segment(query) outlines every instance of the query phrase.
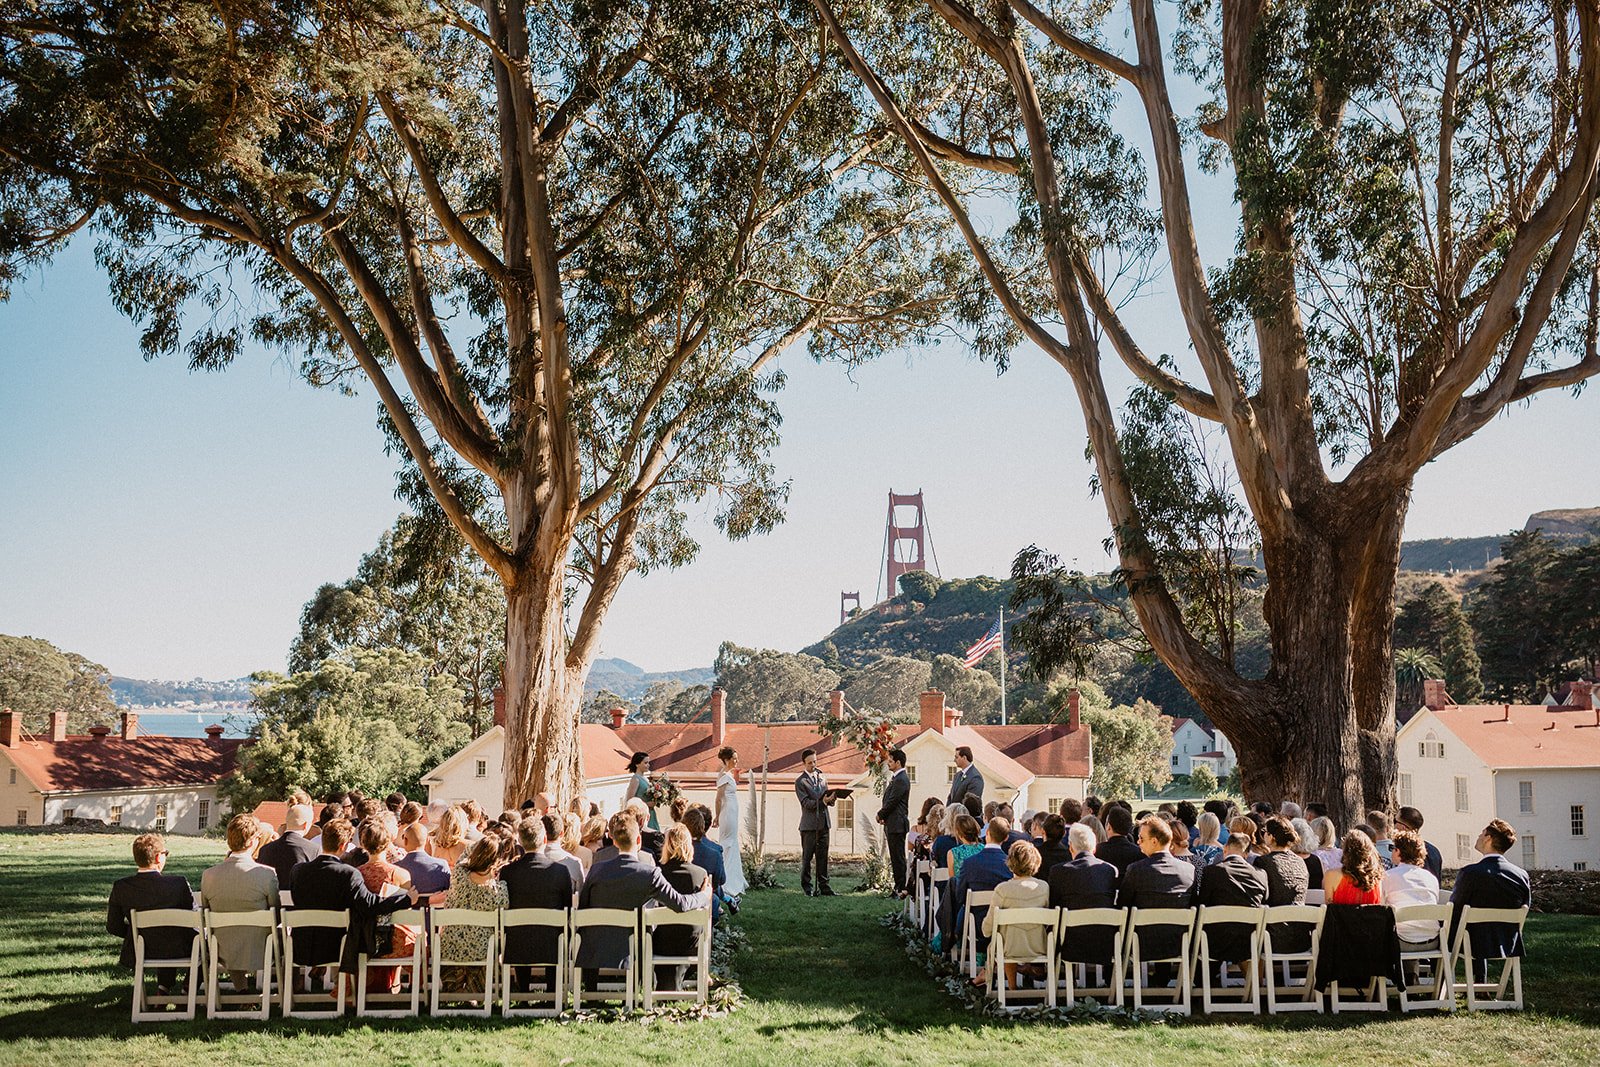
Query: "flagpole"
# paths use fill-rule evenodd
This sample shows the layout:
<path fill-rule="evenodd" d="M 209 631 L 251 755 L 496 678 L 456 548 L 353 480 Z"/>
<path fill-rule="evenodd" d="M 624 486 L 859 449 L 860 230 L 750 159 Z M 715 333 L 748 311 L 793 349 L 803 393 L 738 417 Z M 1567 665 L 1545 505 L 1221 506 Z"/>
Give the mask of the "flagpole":
<path fill-rule="evenodd" d="M 1006 682 L 1006 657 L 1004 641 L 1004 611 L 1002 606 L 999 615 L 999 640 L 1000 658 L 1001 718 L 1001 726 L 1007 725 Z"/>

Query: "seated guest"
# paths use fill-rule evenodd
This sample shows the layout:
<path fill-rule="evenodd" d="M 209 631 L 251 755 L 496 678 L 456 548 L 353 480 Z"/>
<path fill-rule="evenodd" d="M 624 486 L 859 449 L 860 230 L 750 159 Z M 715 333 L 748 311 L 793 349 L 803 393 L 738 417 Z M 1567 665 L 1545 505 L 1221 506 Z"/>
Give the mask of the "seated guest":
<path fill-rule="evenodd" d="M 1176 815 L 1189 830 L 1189 846 L 1192 851 L 1199 840 L 1198 820 L 1201 812 L 1190 800 L 1180 801 L 1176 806 Z M 1213 859 L 1206 859 L 1206 863 L 1213 862 Z"/>
<path fill-rule="evenodd" d="M 1194 866 L 1196 870 L 1197 886 L 1200 873 L 1208 864 L 1198 853 L 1191 851 L 1189 829 L 1175 813 L 1169 814 L 1162 813 L 1161 817 L 1166 821 L 1173 835 L 1170 850 L 1173 856 Z"/>
<path fill-rule="evenodd" d="M 579 907 L 636 910 L 649 901 L 658 901 L 680 912 L 710 907 L 710 876 L 703 878 L 698 891 L 682 894 L 653 862 L 642 859 L 639 848 L 640 825 L 633 812 L 623 811 L 613 816 L 609 823 L 609 833 L 618 852 L 616 856 L 603 862 L 597 860 L 580 891 Z M 628 929 L 597 927 L 583 931 L 575 958 L 576 966 L 585 971 L 584 980 L 589 988 L 593 988 L 594 970 L 602 968 L 613 969 L 630 967 Z"/>
<path fill-rule="evenodd" d="M 413 801 L 408 801 L 397 814 L 398 829 L 402 832 L 407 826 L 424 821 L 425 809 L 420 803 Z"/>
<path fill-rule="evenodd" d="M 1420 836 L 1424 821 L 1423 815 L 1416 807 L 1404 806 L 1399 809 L 1397 820 L 1397 828 L 1409 830 Z M 1437 879 L 1442 878 L 1442 856 L 1438 848 L 1424 839 L 1423 844 L 1427 856 L 1423 867 Z"/>
<path fill-rule="evenodd" d="M 501 843 L 496 834 L 485 834 L 469 847 L 464 857 L 452 873 L 451 888 L 446 894 L 445 907 L 487 911 L 495 911 L 508 906 L 507 885 L 496 876 L 500 866 Z M 452 960 L 472 960 L 484 956 L 494 935 L 493 928 L 445 925 L 438 932 L 443 957 Z M 483 967 L 457 965 L 444 967 L 441 972 L 441 987 L 449 992 L 481 992 L 484 988 L 485 971 Z"/>
<path fill-rule="evenodd" d="M 1010 804 L 1001 803 L 997 807 L 997 817 L 1004 820 L 1008 825 L 1013 827 L 1002 848 L 1007 851 L 1011 845 L 1025 841 L 1031 841 L 1030 835 L 1023 829 L 1014 825 L 1014 810 Z"/>
<path fill-rule="evenodd" d="M 1199 824 L 1195 826 L 1194 842 L 1188 849 L 1205 862 L 1201 865 L 1208 867 L 1222 858 L 1222 823 L 1217 817 L 1215 812 L 1207 811 L 1200 814 Z"/>
<path fill-rule="evenodd" d="M 420 897 L 430 898 L 449 889 L 451 875 L 450 868 L 443 860 L 428 854 L 426 850 L 428 834 L 425 826 L 420 820 L 407 825 L 402 829 L 400 843 L 404 853 L 394 865 L 406 872 Z"/>
<path fill-rule="evenodd" d="M 1096 857 L 1110 863 L 1118 869 L 1120 875 L 1125 874 L 1128 867 L 1144 858 L 1145 854 L 1131 836 L 1134 831 L 1134 820 L 1131 812 L 1120 806 L 1106 808 L 1105 822 L 1109 837 L 1096 849 Z M 1166 851 L 1163 844 L 1162 852 Z"/>
<path fill-rule="evenodd" d="M 964 805 L 953 804 L 944 807 L 942 820 L 935 826 L 931 828 L 932 838 L 929 848 L 929 859 L 935 868 L 948 867 L 949 854 L 960 842 L 955 829 L 957 817 L 967 814 Z"/>
<path fill-rule="evenodd" d="M 229 853 L 222 862 L 204 871 L 200 880 L 203 906 L 215 912 L 271 911 L 279 905 L 279 883 L 275 869 L 252 858 L 251 851 L 261 831 L 260 822 L 250 814 L 239 814 L 230 819 L 225 832 Z M 219 954 L 235 990 L 244 990 L 263 965 L 267 938 L 272 933 L 260 929 L 223 927 L 215 931 Z"/>
<path fill-rule="evenodd" d="M 605 834 L 606 823 L 604 819 L 598 816 L 582 817 L 580 836 L 580 847 L 590 855 L 585 867 L 585 872 L 592 868 L 597 859 L 600 849 L 606 845 Z M 583 852 L 579 852 L 580 860 Z"/>
<path fill-rule="evenodd" d="M 358 835 L 367 860 L 357 867 L 368 890 L 381 897 L 394 895 L 414 889 L 408 870 L 388 861 L 392 839 L 386 812 L 361 824 Z M 397 923 L 386 925 L 390 934 L 389 947 L 386 952 L 381 943 L 384 924 L 380 923 L 380 943 L 377 950 L 369 955 L 374 958 L 403 958 L 411 956 L 421 931 L 417 926 Z M 368 992 L 394 992 L 400 969 L 396 967 L 375 967 L 368 970 Z"/>
<path fill-rule="evenodd" d="M 935 798 L 929 798 L 933 802 L 927 806 L 920 833 L 908 836 L 908 846 L 919 859 L 931 859 L 933 843 L 944 831 L 947 808 Z"/>
<path fill-rule="evenodd" d="M 1353 830 L 1345 836 L 1341 853 L 1342 860 L 1340 868 L 1325 874 L 1324 883 L 1326 904 L 1376 904 L 1382 901 L 1382 866 L 1372 840 L 1361 830 Z"/>
<path fill-rule="evenodd" d="M 288 888 L 292 869 L 298 864 L 315 858 L 319 851 L 318 845 L 306 836 L 311 820 L 311 807 L 307 804 L 292 804 L 287 809 L 283 834 L 260 848 L 257 861 L 274 869 L 280 888 Z"/>
<path fill-rule="evenodd" d="M 1426 854 L 1421 839 L 1411 831 L 1403 829 L 1394 833 L 1392 854 L 1395 864 L 1382 877 L 1382 895 L 1384 903 L 1396 908 L 1418 905 L 1433 905 L 1439 903 L 1440 882 L 1425 867 Z M 1430 920 L 1406 920 L 1396 924 L 1397 935 L 1409 948 L 1435 944 L 1439 929 L 1439 922 Z"/>
<path fill-rule="evenodd" d="M 438 824 L 431 834 L 427 847 L 429 854 L 444 862 L 453 872 L 467 846 L 466 826 L 467 820 L 464 812 L 459 806 L 451 806 L 441 814 Z"/>
<path fill-rule="evenodd" d="M 1108 835 L 1099 817 L 1091 814 L 1085 814 L 1078 821 L 1089 827 L 1095 838 L 1097 848 L 1108 840 Z"/>
<path fill-rule="evenodd" d="M 1197 903 L 1203 906 L 1229 906 L 1254 908 L 1262 906 L 1268 895 L 1268 876 L 1252 864 L 1249 857 L 1255 845 L 1253 821 L 1239 818 L 1230 825 L 1230 835 L 1221 860 L 1206 867 L 1198 883 Z M 1209 928 L 1207 935 L 1213 980 L 1219 975 L 1221 961 L 1242 963 L 1251 959 L 1250 942 L 1251 927 L 1228 923 Z"/>
<path fill-rule="evenodd" d="M 562 824 L 562 846 L 570 854 L 576 857 L 586 874 L 593 861 L 593 850 L 584 845 L 582 839 L 583 820 L 575 814 L 569 812 L 558 814 Z"/>
<path fill-rule="evenodd" d="M 467 800 L 458 805 L 463 815 L 463 831 L 469 843 L 477 840 L 488 826 L 488 820 L 487 815 L 476 800 Z"/>
<path fill-rule="evenodd" d="M 1192 864 L 1179 860 L 1168 851 L 1172 832 L 1163 818 L 1150 816 L 1140 822 L 1138 829 L 1138 846 L 1143 857 L 1122 872 L 1118 894 L 1119 906 L 1146 909 L 1184 909 L 1192 906 L 1196 870 Z M 1153 927 L 1140 931 L 1140 951 L 1144 959 L 1158 959 L 1176 955 L 1180 951 L 1182 935 L 1175 927 Z M 1152 966 L 1151 978 L 1159 986 L 1169 983 L 1176 972 L 1169 963 Z"/>
<path fill-rule="evenodd" d="M 1316 846 L 1315 834 L 1309 822 L 1302 818 L 1296 818 L 1290 823 L 1296 838 L 1292 848 L 1293 853 L 1302 860 L 1307 869 L 1307 889 L 1322 887 L 1324 875 L 1320 860 L 1311 852 Z"/>
<path fill-rule="evenodd" d="M 951 881 L 954 888 L 952 897 L 956 911 L 952 932 L 959 932 L 963 927 L 963 912 L 969 892 L 990 892 L 1013 875 L 1006 862 L 1006 853 L 1012 830 L 1006 819 L 997 815 L 989 824 L 984 847 L 964 861 L 959 874 Z M 973 911 L 973 921 L 980 927 L 988 906 L 978 904 Z M 987 942 L 987 936 L 979 936 L 980 953 Z"/>
<path fill-rule="evenodd" d="M 1393 865 L 1391 854 L 1392 846 L 1390 818 L 1382 811 L 1374 810 L 1368 812 L 1366 821 L 1373 831 L 1371 835 L 1383 866 L 1386 870 Z"/>
<path fill-rule="evenodd" d="M 1302 904 L 1309 885 L 1309 874 L 1306 864 L 1291 848 L 1298 842 L 1298 837 L 1289 821 L 1281 816 L 1274 815 L 1267 820 L 1263 833 L 1263 842 L 1267 852 L 1256 860 L 1256 866 L 1266 875 L 1268 891 L 1265 903 L 1269 906 Z"/>
<path fill-rule="evenodd" d="M 1204 802 L 1201 809 L 1206 813 L 1212 814 L 1217 820 L 1219 829 L 1217 844 L 1219 848 L 1218 858 L 1220 858 L 1220 845 L 1226 842 L 1228 832 L 1226 828 L 1229 822 L 1231 805 L 1226 800 L 1212 799 Z"/>
<path fill-rule="evenodd" d="M 1342 860 L 1342 851 L 1339 845 L 1336 829 L 1332 821 L 1325 816 L 1320 816 L 1311 820 L 1310 824 L 1313 832 L 1315 844 L 1311 853 L 1318 861 L 1324 873 L 1324 877 L 1340 867 Z"/>
<path fill-rule="evenodd" d="M 691 838 L 691 854 L 689 858 L 696 869 L 702 870 L 711 877 L 713 921 L 719 923 L 725 896 L 723 887 L 726 881 L 726 871 L 723 848 L 705 837 L 709 820 L 704 809 L 698 804 L 686 811 L 682 825 Z"/>
<path fill-rule="evenodd" d="M 1084 804 L 1074 798 L 1066 798 L 1061 803 L 1059 813 L 1067 825 L 1071 826 L 1083 818 L 1084 814 Z"/>
<path fill-rule="evenodd" d="M 1038 848 L 1040 858 L 1039 875 L 1046 879 L 1055 867 L 1072 860 L 1072 853 L 1063 840 L 1067 833 L 1068 823 L 1058 814 L 1046 814 L 1042 820 L 1042 843 Z"/>
<path fill-rule="evenodd" d="M 1300 806 L 1292 801 L 1285 800 L 1280 803 L 1277 814 L 1290 823 L 1295 819 L 1302 817 L 1302 810 Z"/>
<path fill-rule="evenodd" d="M 663 849 L 660 872 L 680 894 L 691 895 L 710 878 L 712 885 L 712 900 L 715 920 L 719 882 L 716 872 L 708 870 L 695 862 L 694 828 L 698 827 L 703 837 L 706 820 L 698 807 L 692 807 L 685 812 L 683 822 L 663 832 Z M 654 950 L 657 955 L 674 956 L 694 956 L 698 950 L 700 935 L 698 929 L 682 926 L 659 927 L 654 936 Z M 659 988 L 673 990 L 679 989 L 686 968 L 675 965 L 657 965 L 656 982 Z"/>
<path fill-rule="evenodd" d="M 1040 864 L 1039 854 L 1030 842 L 1019 842 L 1010 846 L 1006 854 L 1006 861 L 1011 877 L 995 885 L 993 903 L 982 923 L 981 933 L 984 938 L 993 938 L 996 926 L 995 915 L 1005 909 L 1039 908 L 1048 907 L 1049 887 L 1037 877 Z M 1047 946 L 1045 926 L 1010 926 L 1004 933 L 1003 949 L 1007 958 L 1003 978 L 1008 988 L 1017 988 L 1018 960 L 1029 960 L 1045 954 Z M 1034 977 L 1044 977 L 1045 966 L 1026 964 L 1028 974 Z M 976 984 L 987 985 L 987 967 L 977 977 Z"/>
<path fill-rule="evenodd" d="M 955 881 L 959 878 L 964 863 L 983 848 L 983 843 L 979 840 L 980 834 L 978 821 L 969 814 L 959 811 L 954 821 L 954 832 L 957 842 L 947 853 L 947 868 L 952 888 Z"/>
<path fill-rule="evenodd" d="M 539 816 L 545 830 L 546 838 L 546 852 L 554 859 L 567 867 L 575 885 L 581 885 L 586 873 L 581 860 L 567 849 L 566 845 L 564 817 L 559 814 Z"/>
<path fill-rule="evenodd" d="M 969 792 L 960 797 L 960 803 L 967 808 L 968 814 L 982 826 L 984 819 L 984 808 L 980 793 Z"/>
<path fill-rule="evenodd" d="M 1116 889 L 1119 875 L 1115 867 L 1094 855 L 1096 843 L 1092 830 L 1081 821 L 1069 827 L 1066 840 L 1071 857 L 1067 863 L 1057 865 L 1048 872 L 1049 906 L 1073 909 L 1112 907 L 1116 906 Z"/>
<path fill-rule="evenodd" d="M 527 818 L 518 826 L 518 836 L 524 855 L 501 868 L 500 877 L 506 888 L 509 909 L 536 908 L 567 911 L 571 909 L 575 895 L 581 884 L 574 881 L 567 865 L 558 861 L 546 851 L 547 837 L 542 818 Z M 559 930 L 547 927 L 507 926 L 504 949 L 507 961 L 519 964 L 559 964 L 558 951 Z M 530 986 L 532 967 L 517 966 L 513 975 L 519 991 L 527 991 Z M 546 980 L 548 970 L 540 967 L 542 981 Z"/>
<path fill-rule="evenodd" d="M 1303 816 L 1309 821 L 1314 821 L 1316 818 L 1328 816 L 1328 809 L 1326 803 L 1316 802 L 1306 802 L 1304 806 Z"/>
<path fill-rule="evenodd" d="M 624 810 L 632 813 L 639 823 L 640 827 L 639 845 L 641 853 L 648 853 L 654 861 L 659 862 L 663 841 L 661 831 L 650 825 L 654 817 L 649 807 L 638 797 L 633 797 L 628 800 Z"/>
<path fill-rule="evenodd" d="M 401 793 L 397 792 L 392 792 L 385 800 L 385 805 L 388 811 L 398 816 L 400 812 L 408 802 L 406 797 Z"/>
<path fill-rule="evenodd" d="M 338 929 L 306 928 L 294 934 L 295 960 L 298 966 L 336 965 L 339 970 L 350 975 L 356 971 L 359 954 L 377 951 L 377 918 L 417 903 L 415 890 L 389 897 L 379 897 L 367 888 L 360 872 L 339 860 L 355 831 L 347 820 L 337 819 L 324 823 L 320 841 L 322 851 L 317 858 L 297 866 L 291 873 L 290 895 L 295 908 L 351 912 L 348 935 Z M 341 940 L 344 944 L 344 956 L 339 958 Z"/>
<path fill-rule="evenodd" d="M 1531 903 L 1531 885 L 1527 872 L 1509 861 L 1505 855 L 1515 844 L 1516 834 L 1513 828 L 1502 820 L 1494 819 L 1479 834 L 1475 847 L 1484 858 L 1458 871 L 1450 902 L 1454 907 L 1449 934 L 1453 946 L 1463 906 L 1502 909 L 1521 908 Z M 1508 924 L 1482 924 L 1471 927 L 1469 934 L 1476 979 L 1484 980 L 1488 960 L 1519 957 L 1523 954 L 1522 936 L 1516 927 Z"/>
<path fill-rule="evenodd" d="M 164 874 L 163 870 L 169 854 L 162 835 L 147 832 L 134 838 L 132 850 L 137 873 L 115 881 L 109 895 L 106 926 L 108 933 L 123 940 L 119 962 L 120 966 L 132 968 L 135 958 L 130 912 L 138 910 L 173 909 L 192 910 L 194 906 L 193 893 L 187 880 L 181 876 Z M 195 931 L 173 928 L 157 928 L 144 937 L 147 958 L 173 959 L 189 956 Z M 163 968 L 156 972 L 157 993 L 164 995 L 175 988 L 177 969 Z"/>

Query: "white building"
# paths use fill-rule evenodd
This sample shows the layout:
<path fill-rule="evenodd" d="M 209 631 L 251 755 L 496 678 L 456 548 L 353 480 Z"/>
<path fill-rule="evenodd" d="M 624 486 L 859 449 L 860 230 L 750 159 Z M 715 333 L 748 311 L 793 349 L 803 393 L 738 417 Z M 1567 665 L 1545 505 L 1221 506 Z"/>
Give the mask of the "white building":
<path fill-rule="evenodd" d="M 863 753 L 852 744 L 838 744 L 809 722 L 767 724 L 727 722 L 724 692 L 715 690 L 706 722 L 628 724 L 618 708 L 612 725 L 582 724 L 580 736 L 586 795 L 608 814 L 623 804 L 632 781 L 626 767 L 634 751 L 650 753 L 653 773 L 667 773 L 690 800 L 713 805 L 718 749 L 729 744 L 739 753 L 742 821 L 747 843 L 752 847 L 765 811 L 765 845 L 769 850 L 798 851 L 800 809 L 794 790 L 805 748 L 817 749 L 818 765 L 832 788 L 854 788 L 853 796 L 835 805 L 831 851 L 842 854 L 860 853 L 876 840 L 878 802 Z M 907 752 L 913 818 L 928 795 L 946 800 L 956 746 L 969 746 L 986 783 L 984 799 L 1009 801 L 1017 808 L 1056 808 L 1063 798 L 1083 799 L 1091 767 L 1089 729 L 1080 725 L 1074 698 L 1066 724 L 967 727 L 960 725 L 961 712 L 945 707 L 943 692 L 932 690 L 921 694 L 919 723 L 895 726 L 895 739 Z M 431 801 L 476 800 L 489 812 L 503 807 L 503 729 L 497 725 L 422 777 Z M 830 713 L 842 714 L 843 693 L 830 695 Z"/>
<path fill-rule="evenodd" d="M 1478 858 L 1472 847 L 1484 825 L 1499 817 L 1516 829 L 1519 838 L 1510 858 L 1524 868 L 1600 870 L 1600 836 L 1592 820 L 1600 817 L 1600 712 L 1594 709 L 1590 682 L 1574 683 L 1564 705 L 1456 705 L 1450 702 L 1441 681 L 1425 682 L 1425 705 L 1397 732 L 1400 804 L 1417 806 L 1426 819 L 1425 835 L 1441 849 L 1446 867 L 1459 867 Z"/>
<path fill-rule="evenodd" d="M 96 819 L 111 825 L 178 833 L 199 833 L 226 819 L 226 804 L 217 795 L 216 783 L 233 770 L 242 739 L 223 739 L 221 726 L 209 727 L 205 739 L 138 734 L 138 715 L 124 712 L 119 732 L 97 726 L 87 735 L 67 735 L 66 712 L 53 712 L 48 736 L 26 734 L 17 713 L 0 710 L 0 823 L 18 826 L 62 824 L 74 818 Z"/>
<path fill-rule="evenodd" d="M 1197 766 L 1207 766 L 1219 781 L 1232 773 L 1237 761 L 1232 745 L 1221 731 L 1191 718 L 1175 718 L 1170 720 L 1173 737 L 1173 748 L 1171 758 L 1171 774 L 1189 776 Z"/>

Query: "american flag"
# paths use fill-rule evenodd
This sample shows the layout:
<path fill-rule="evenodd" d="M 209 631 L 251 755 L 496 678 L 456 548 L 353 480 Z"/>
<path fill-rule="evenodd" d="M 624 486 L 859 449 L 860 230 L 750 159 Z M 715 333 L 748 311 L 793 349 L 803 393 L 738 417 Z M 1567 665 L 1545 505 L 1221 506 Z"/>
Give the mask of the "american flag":
<path fill-rule="evenodd" d="M 971 668 L 986 657 L 991 652 L 1003 646 L 1002 624 L 998 619 L 991 628 L 973 645 L 967 650 L 964 660 L 964 666 Z"/>

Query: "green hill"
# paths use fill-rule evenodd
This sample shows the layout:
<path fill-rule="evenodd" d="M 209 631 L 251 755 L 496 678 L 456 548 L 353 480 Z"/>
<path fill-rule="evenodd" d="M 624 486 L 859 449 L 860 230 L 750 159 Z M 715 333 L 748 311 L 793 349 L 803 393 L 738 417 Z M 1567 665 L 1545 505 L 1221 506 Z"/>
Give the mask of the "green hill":
<path fill-rule="evenodd" d="M 820 641 L 800 651 L 848 667 L 858 667 L 887 653 L 929 660 L 940 654 L 961 655 L 987 631 L 1011 596 L 1013 584 L 1009 579 L 982 576 L 941 582 L 928 600 L 923 593 L 901 594 L 881 604 L 860 611 Z"/>

